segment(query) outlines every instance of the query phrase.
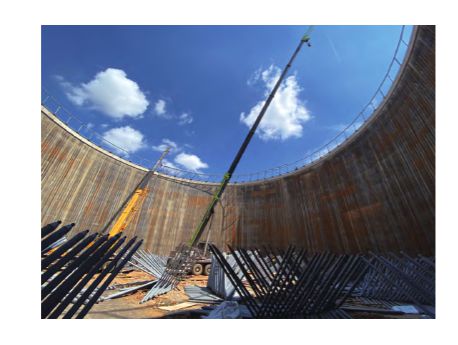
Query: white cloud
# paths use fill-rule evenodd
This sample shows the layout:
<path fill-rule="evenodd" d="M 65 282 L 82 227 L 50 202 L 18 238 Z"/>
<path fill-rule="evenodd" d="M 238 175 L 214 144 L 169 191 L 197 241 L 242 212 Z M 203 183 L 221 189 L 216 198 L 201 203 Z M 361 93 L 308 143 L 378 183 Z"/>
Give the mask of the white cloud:
<path fill-rule="evenodd" d="M 191 124 L 194 120 L 192 116 L 187 113 L 183 113 L 183 114 L 179 116 L 179 120 L 178 124 L 180 125 L 184 125 Z"/>
<path fill-rule="evenodd" d="M 180 115 L 177 115 L 173 113 L 175 112 L 169 110 L 168 108 L 168 104 L 165 100 L 161 99 L 158 99 L 155 104 L 154 106 L 154 110 L 153 114 L 159 118 L 167 120 L 176 120 L 179 126 L 180 125 L 181 126 L 191 124 L 194 120 L 194 119 L 189 113 L 185 112 Z"/>
<path fill-rule="evenodd" d="M 163 140 L 162 138 L 161 144 L 152 146 L 152 149 L 159 152 L 163 152 L 168 147 L 170 147 L 170 151 L 172 152 L 176 152 L 181 151 L 182 148 L 178 146 L 178 144 L 170 139 L 164 138 Z"/>
<path fill-rule="evenodd" d="M 310 120 L 311 116 L 303 101 L 298 97 L 302 89 L 299 85 L 294 75 L 289 77 L 282 83 L 259 126 L 257 132 L 261 139 L 266 140 L 285 140 L 292 137 L 301 137 L 304 123 Z M 250 79 L 250 84 L 257 82 L 262 82 L 265 89 L 265 96 L 267 97 L 280 76 L 281 70 L 272 64 L 269 68 L 261 72 L 257 71 L 254 77 Z M 254 122 L 266 101 L 260 101 L 253 107 L 247 115 L 243 112 L 240 116 L 240 121 L 250 128 Z"/>
<path fill-rule="evenodd" d="M 138 118 L 144 113 L 149 104 L 148 100 L 135 81 L 128 79 L 126 73 L 119 69 L 109 68 L 104 71 L 97 73 L 93 79 L 87 83 L 82 83 L 77 87 L 64 80 L 62 77 L 58 76 L 56 78 L 64 89 L 69 100 L 78 106 L 86 105 L 93 109 L 97 110 L 115 119 L 121 119 L 124 117 Z"/>
<path fill-rule="evenodd" d="M 167 111 L 167 103 L 166 101 L 162 99 L 158 99 L 154 106 L 154 113 L 157 117 L 169 120 L 174 118 L 174 116 Z"/>
<path fill-rule="evenodd" d="M 184 152 L 183 152 L 181 153 L 180 153 L 175 157 L 174 162 L 180 165 L 186 169 L 195 172 L 200 172 L 200 169 L 204 169 L 208 168 L 208 164 L 204 163 L 198 156 L 192 154 L 188 154 Z"/>
<path fill-rule="evenodd" d="M 146 146 L 143 134 L 137 130 L 134 129 L 129 126 L 125 126 L 123 127 L 113 128 L 107 131 L 103 135 L 103 139 L 117 146 L 117 147 L 112 146 L 112 149 L 118 154 L 126 153 L 124 151 L 119 149 L 120 148 L 125 150 L 129 153 L 133 153 Z"/>
<path fill-rule="evenodd" d="M 60 83 L 65 82 L 65 78 L 63 76 L 59 75 L 53 75 L 53 78 Z"/>
<path fill-rule="evenodd" d="M 155 110 L 156 114 L 161 115 L 165 114 L 166 110 L 166 104 L 165 100 L 159 99 L 155 104 Z"/>
<path fill-rule="evenodd" d="M 252 86 L 258 82 L 260 78 L 262 70 L 262 68 L 258 68 L 247 81 L 247 85 L 250 86 Z"/>

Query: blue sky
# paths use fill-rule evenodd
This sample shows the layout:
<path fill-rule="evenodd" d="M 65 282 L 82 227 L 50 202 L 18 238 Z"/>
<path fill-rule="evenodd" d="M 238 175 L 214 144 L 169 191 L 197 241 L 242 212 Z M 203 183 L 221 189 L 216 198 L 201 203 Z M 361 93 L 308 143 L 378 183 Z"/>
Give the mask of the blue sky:
<path fill-rule="evenodd" d="M 173 151 L 167 156 L 167 163 L 180 168 L 208 173 L 222 173 L 226 171 L 236 153 L 270 88 L 295 49 L 307 26 L 42 26 L 42 85 L 71 112 L 104 137 L 129 151 L 129 159 L 136 162 L 140 156 L 155 162 L 165 144 L 172 145 Z M 393 56 L 401 30 L 401 26 L 315 26 L 312 35 L 312 48 L 304 47 L 298 56 L 285 82 L 245 154 L 236 172 L 242 174 L 262 170 L 300 159 L 332 138 L 355 117 L 372 96 L 385 74 Z"/>

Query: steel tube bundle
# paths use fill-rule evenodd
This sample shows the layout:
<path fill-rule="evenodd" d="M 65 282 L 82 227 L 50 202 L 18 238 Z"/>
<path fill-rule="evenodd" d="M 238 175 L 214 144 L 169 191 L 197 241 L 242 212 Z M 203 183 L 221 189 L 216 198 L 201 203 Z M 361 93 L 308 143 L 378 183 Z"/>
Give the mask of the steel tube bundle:
<path fill-rule="evenodd" d="M 132 238 L 128 243 L 124 245 L 126 238 L 119 234 L 110 238 L 108 235 L 100 236 L 96 233 L 86 237 L 88 229 L 77 234 L 61 245 L 53 252 L 42 259 L 42 295 L 41 312 L 42 318 L 58 318 L 72 302 L 73 305 L 64 317 L 69 318 L 76 314 L 81 305 L 86 304 L 76 317 L 83 318 L 119 272 L 140 246 L 142 241 L 137 241 L 136 237 Z M 55 231 L 60 223 L 56 222 L 43 228 L 47 234 L 46 241 L 41 248 L 49 247 L 49 242 L 54 243 L 65 235 L 75 224 L 71 224 Z M 85 288 L 93 277 L 97 278 Z M 134 248 L 127 252 L 130 247 Z"/>

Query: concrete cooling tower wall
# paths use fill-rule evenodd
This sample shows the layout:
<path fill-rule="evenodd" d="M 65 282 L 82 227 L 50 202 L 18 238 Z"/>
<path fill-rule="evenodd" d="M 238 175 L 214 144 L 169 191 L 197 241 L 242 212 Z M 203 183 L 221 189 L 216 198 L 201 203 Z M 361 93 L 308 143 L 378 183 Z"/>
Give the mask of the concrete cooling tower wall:
<path fill-rule="evenodd" d="M 347 141 L 324 158 L 293 173 L 264 181 L 229 185 L 204 236 L 217 245 L 232 244 L 248 247 L 267 245 L 284 248 L 290 244 L 307 248 L 312 252 L 328 250 L 339 253 L 403 251 L 410 253 L 434 254 L 435 240 L 435 28 L 428 26 L 415 27 L 407 57 L 390 92 L 371 118 Z M 42 225 L 60 219 L 65 223 L 76 222 L 75 232 L 86 229 L 99 232 L 114 215 L 145 174 L 146 169 L 126 161 L 96 146 L 70 129 L 42 106 Z M 144 248 L 159 254 L 168 254 L 178 243 L 188 240 L 201 218 L 216 185 L 184 180 L 157 173 L 149 182 L 147 195 L 126 230 L 127 236 L 137 235 L 145 239 Z"/>

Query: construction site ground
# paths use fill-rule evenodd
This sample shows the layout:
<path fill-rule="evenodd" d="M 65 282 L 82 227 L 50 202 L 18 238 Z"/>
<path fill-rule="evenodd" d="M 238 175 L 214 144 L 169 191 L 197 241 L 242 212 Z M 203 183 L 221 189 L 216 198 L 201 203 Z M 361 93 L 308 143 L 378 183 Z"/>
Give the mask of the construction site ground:
<path fill-rule="evenodd" d="M 203 275 L 189 276 L 179 284 L 177 288 L 163 295 L 158 296 L 142 304 L 140 302 L 148 291 L 148 289 L 136 292 L 130 295 L 108 300 L 95 304 L 85 318 L 88 319 L 124 319 L 128 318 L 132 319 L 155 318 L 169 318 L 194 317 L 188 311 L 199 309 L 208 304 L 196 303 L 195 304 L 189 303 L 187 307 L 169 311 L 162 309 L 159 307 L 175 306 L 179 307 L 180 304 L 188 301 L 189 299 L 184 290 L 184 286 L 189 285 L 206 286 L 208 277 Z M 132 283 L 140 281 L 150 280 L 153 277 L 143 272 L 134 270 L 119 274 L 114 280 L 111 285 Z M 103 295 L 106 296 L 114 293 L 116 290 L 106 290 Z"/>
<path fill-rule="evenodd" d="M 211 304 L 201 303 L 189 302 L 189 298 L 183 289 L 186 286 L 192 285 L 205 287 L 207 284 L 208 277 L 203 275 L 188 276 L 179 284 L 177 288 L 165 294 L 156 297 L 144 303 L 139 304 L 148 291 L 148 289 L 138 291 L 129 295 L 109 300 L 106 300 L 95 304 L 85 318 L 88 319 L 138 319 L 165 318 L 169 319 L 190 318 L 199 318 L 203 313 L 199 312 L 202 308 Z M 135 283 L 135 282 L 150 280 L 153 278 L 149 274 L 139 271 L 133 270 L 121 273 L 115 278 L 111 285 Z M 396 315 L 381 313 L 350 311 L 348 312 L 353 318 L 368 319 L 411 319 L 424 318 L 419 315 Z M 350 298 L 349 301 L 355 307 L 368 307 L 368 306 L 357 302 Z M 104 292 L 103 296 L 107 296 L 116 292 L 116 290 L 108 290 Z M 369 307 L 378 308 L 382 306 L 373 305 Z M 165 307 L 172 310 L 161 309 Z"/>

